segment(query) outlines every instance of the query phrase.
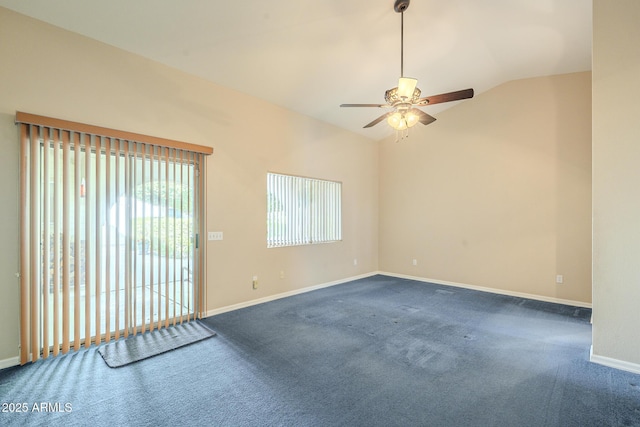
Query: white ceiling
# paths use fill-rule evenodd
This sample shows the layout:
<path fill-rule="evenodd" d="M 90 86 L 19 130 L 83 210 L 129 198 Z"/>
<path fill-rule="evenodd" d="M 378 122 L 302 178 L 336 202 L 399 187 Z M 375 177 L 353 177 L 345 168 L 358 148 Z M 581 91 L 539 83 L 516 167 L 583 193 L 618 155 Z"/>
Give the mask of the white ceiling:
<path fill-rule="evenodd" d="M 372 108 L 339 108 L 340 103 L 384 103 L 384 91 L 395 86 L 400 75 L 400 15 L 393 10 L 393 0 L 242 0 L 235 1 L 204 0 L 0 0 L 2 6 L 151 59 L 377 140 L 393 132 L 384 122 L 370 129 L 361 128 L 385 111 Z M 413 0 L 404 17 L 404 70 L 406 76 L 417 78 L 423 96 L 473 87 L 477 94 L 509 80 L 591 70 L 592 0 Z M 436 117 L 442 109 L 462 101 L 423 108 Z"/>

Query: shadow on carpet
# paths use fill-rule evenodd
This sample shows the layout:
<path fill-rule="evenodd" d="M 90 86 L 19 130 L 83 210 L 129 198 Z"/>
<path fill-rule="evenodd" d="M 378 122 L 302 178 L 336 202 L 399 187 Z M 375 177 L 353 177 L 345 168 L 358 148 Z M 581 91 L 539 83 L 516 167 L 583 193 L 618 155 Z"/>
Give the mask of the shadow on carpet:
<path fill-rule="evenodd" d="M 216 335 L 212 330 L 204 326 L 198 322 L 189 322 L 184 324 L 170 327 L 149 332 L 113 342 L 100 347 L 98 350 L 107 365 L 112 368 L 116 368 L 124 366 L 168 352 L 184 346 L 198 342 Z"/>

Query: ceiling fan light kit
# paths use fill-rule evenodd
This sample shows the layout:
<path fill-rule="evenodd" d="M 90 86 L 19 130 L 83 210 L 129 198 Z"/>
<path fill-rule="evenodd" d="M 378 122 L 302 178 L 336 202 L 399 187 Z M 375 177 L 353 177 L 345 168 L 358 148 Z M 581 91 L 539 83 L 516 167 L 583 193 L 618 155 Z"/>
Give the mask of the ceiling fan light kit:
<path fill-rule="evenodd" d="M 387 119 L 387 123 L 393 128 L 398 131 L 407 129 L 413 126 L 419 122 L 419 117 L 414 111 L 409 110 L 405 112 L 400 112 L 398 111 L 390 115 Z"/>
<path fill-rule="evenodd" d="M 473 88 L 427 97 L 421 98 L 421 91 L 417 86 L 417 79 L 404 77 L 404 18 L 404 12 L 409 8 L 410 0 L 394 0 L 394 11 L 401 14 L 401 71 L 398 86 L 386 91 L 385 96 L 386 104 L 341 104 L 341 107 L 366 107 L 393 108 L 393 110 L 379 117 L 363 127 L 368 129 L 386 119 L 388 124 L 397 131 L 405 131 L 419 122 L 426 126 L 437 119 L 414 107 L 472 98 L 474 94 Z M 406 137 L 409 133 L 403 133 L 402 138 Z"/>

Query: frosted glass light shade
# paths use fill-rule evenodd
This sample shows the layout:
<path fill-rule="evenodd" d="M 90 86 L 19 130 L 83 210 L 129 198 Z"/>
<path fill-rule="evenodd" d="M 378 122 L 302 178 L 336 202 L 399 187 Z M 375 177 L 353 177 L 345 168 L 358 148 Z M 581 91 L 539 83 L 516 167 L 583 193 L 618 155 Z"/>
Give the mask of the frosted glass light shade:
<path fill-rule="evenodd" d="M 402 77 L 399 80 L 397 94 L 401 99 L 403 98 L 409 100 L 412 98 L 417 85 L 417 79 Z"/>
<path fill-rule="evenodd" d="M 387 117 L 387 122 L 390 126 L 396 130 L 403 130 L 407 128 L 407 123 L 402 114 L 398 112 L 397 112 Z"/>
<path fill-rule="evenodd" d="M 396 130 L 404 130 L 408 128 L 413 126 L 419 122 L 419 116 L 411 111 L 401 113 L 403 112 L 396 112 L 392 114 L 387 118 L 387 122 L 390 126 Z"/>

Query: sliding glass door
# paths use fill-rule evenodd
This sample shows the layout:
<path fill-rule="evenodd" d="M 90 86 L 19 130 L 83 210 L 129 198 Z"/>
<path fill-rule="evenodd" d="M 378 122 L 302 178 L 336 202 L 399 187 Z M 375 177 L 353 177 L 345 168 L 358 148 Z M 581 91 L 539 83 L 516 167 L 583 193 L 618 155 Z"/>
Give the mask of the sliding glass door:
<path fill-rule="evenodd" d="M 26 124 L 22 124 L 22 171 L 21 178 L 23 215 L 21 231 L 23 243 L 21 254 L 21 345 L 29 348 L 21 350 L 21 361 L 34 360 L 85 346 L 160 328 L 195 319 L 202 310 L 202 253 L 199 243 L 202 228 L 203 154 L 186 149 L 138 142 L 127 139 Z"/>

